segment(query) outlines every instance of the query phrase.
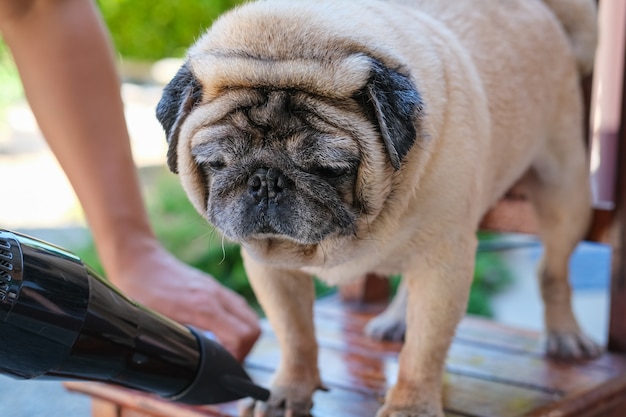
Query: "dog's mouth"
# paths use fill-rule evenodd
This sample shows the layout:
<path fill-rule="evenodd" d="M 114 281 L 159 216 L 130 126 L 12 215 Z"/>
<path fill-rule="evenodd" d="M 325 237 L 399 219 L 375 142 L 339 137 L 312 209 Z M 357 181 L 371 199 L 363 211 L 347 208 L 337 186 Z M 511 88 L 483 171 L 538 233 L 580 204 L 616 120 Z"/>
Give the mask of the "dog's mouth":
<path fill-rule="evenodd" d="M 303 210 L 285 210 L 261 208 L 254 210 L 249 210 L 258 214 L 240 218 L 241 226 L 236 236 L 227 236 L 243 242 L 254 240 L 279 239 L 305 245 L 315 245 L 335 235 L 342 235 L 349 234 L 352 228 L 343 226 L 337 222 L 330 213 L 321 213 L 316 211 L 307 215 L 303 214 Z M 302 221 L 302 218 L 316 218 L 316 221 Z"/>
<path fill-rule="evenodd" d="M 209 221 L 217 227 L 227 239 L 240 243 L 245 243 L 253 240 L 276 239 L 285 240 L 304 245 L 316 245 L 334 236 L 354 235 L 356 226 L 356 215 L 346 208 L 338 209 L 334 207 L 330 207 L 321 201 L 306 197 L 294 192 L 283 195 L 279 201 L 259 201 L 252 199 L 246 194 L 240 195 L 236 200 L 228 199 L 213 202 L 209 206 Z"/>
<path fill-rule="evenodd" d="M 295 243 L 304 244 L 315 244 L 320 243 L 316 241 L 306 242 L 302 241 L 302 239 L 297 239 L 296 236 L 292 236 L 283 232 L 276 227 L 270 224 L 260 224 L 256 229 L 248 234 L 244 240 L 248 241 L 251 240 L 284 240 L 291 241 Z"/>

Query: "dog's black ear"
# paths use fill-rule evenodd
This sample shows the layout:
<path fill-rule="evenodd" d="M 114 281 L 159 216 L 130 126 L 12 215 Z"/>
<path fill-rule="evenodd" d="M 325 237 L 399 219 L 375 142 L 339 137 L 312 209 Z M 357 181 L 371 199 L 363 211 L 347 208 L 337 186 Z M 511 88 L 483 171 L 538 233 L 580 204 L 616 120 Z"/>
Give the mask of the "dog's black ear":
<path fill-rule="evenodd" d="M 360 97 L 377 122 L 385 146 L 393 166 L 397 171 L 403 159 L 416 141 L 419 127 L 419 118 L 423 111 L 423 105 L 421 97 L 412 81 L 408 76 L 387 67 L 377 60 L 372 60 L 372 71 L 365 89 L 360 92 Z"/>
<path fill-rule="evenodd" d="M 177 159 L 177 151 L 178 137 L 181 124 L 194 107 L 202 98 L 202 87 L 199 81 L 192 73 L 186 62 L 164 89 L 162 97 L 157 105 L 156 116 L 163 127 L 165 131 L 168 144 L 167 163 L 170 170 L 175 173 L 178 173 Z"/>

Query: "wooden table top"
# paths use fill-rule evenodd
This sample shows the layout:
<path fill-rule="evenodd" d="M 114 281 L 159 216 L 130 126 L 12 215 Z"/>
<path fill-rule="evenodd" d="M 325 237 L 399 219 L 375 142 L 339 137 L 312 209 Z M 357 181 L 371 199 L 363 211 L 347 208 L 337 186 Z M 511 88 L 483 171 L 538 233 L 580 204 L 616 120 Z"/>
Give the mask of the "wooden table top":
<path fill-rule="evenodd" d="M 482 417 L 595 416 L 596 412 L 591 413 L 589 404 L 606 404 L 626 398 L 626 357 L 607 353 L 595 360 L 572 364 L 544 359 L 540 334 L 508 327 L 483 319 L 467 317 L 459 327 L 447 361 L 444 389 L 446 415 L 450 417 Z M 383 307 L 379 306 L 345 305 L 336 296 L 316 303 L 315 319 L 320 352 L 319 361 L 323 382 L 330 388 L 330 392 L 319 392 L 314 395 L 313 417 L 361 417 L 374 416 L 387 390 L 395 381 L 398 364 L 397 355 L 402 345 L 398 343 L 372 341 L 364 336 L 362 330 L 367 321 Z M 215 406 L 195 407 L 173 404 L 150 395 L 94 383 L 73 382 L 66 384 L 68 389 L 78 391 L 156 416 L 171 417 L 237 417 L 236 403 Z M 247 371 L 258 384 L 267 386 L 280 357 L 277 340 L 265 321 L 263 335 L 246 362 Z"/>

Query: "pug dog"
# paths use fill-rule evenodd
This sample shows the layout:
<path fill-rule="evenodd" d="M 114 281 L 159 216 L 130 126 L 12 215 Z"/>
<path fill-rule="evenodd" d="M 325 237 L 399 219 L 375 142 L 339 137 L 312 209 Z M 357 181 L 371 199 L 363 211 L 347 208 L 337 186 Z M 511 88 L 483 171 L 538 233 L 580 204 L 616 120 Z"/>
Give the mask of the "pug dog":
<path fill-rule="evenodd" d="M 596 40 L 596 12 L 593 0 L 461 0 L 331 1 L 270 0 L 248 3 L 224 15 L 189 49 L 183 66 L 165 89 L 156 112 L 169 142 L 167 161 L 171 170 L 177 172 L 192 203 L 226 238 L 241 244 L 247 275 L 281 345 L 281 362 L 273 380 L 271 399 L 243 409 L 242 416 L 308 416 L 314 392 L 323 387 L 317 364 L 317 350 L 312 315 L 314 299 L 312 275 L 337 285 L 371 272 L 383 275 L 402 273 L 406 290 L 370 331 L 379 335 L 407 321 L 396 384 L 388 392 L 377 417 L 441 417 L 443 364 L 457 325 L 465 311 L 474 268 L 477 227 L 483 215 L 520 178 L 537 213 L 545 252 L 539 271 L 545 314 L 548 353 L 559 358 L 587 358 L 597 355 L 601 349 L 582 332 L 572 312 L 568 279 L 568 257 L 587 229 L 591 211 L 586 151 L 584 147 L 580 77 L 591 70 Z"/>

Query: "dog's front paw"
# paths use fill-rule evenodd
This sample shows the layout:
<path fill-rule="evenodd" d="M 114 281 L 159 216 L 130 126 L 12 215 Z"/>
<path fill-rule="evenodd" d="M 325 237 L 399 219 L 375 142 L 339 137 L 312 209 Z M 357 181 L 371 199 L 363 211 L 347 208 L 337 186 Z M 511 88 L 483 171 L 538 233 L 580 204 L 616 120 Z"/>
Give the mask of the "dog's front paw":
<path fill-rule="evenodd" d="M 567 360 L 574 360 L 591 359 L 597 357 L 601 354 L 603 349 L 590 338 L 580 331 L 567 332 L 549 331 L 547 336 L 546 345 L 546 352 L 550 357 Z"/>
<path fill-rule="evenodd" d="M 242 400 L 239 404 L 239 417 L 309 417 L 313 405 L 312 398 L 315 389 L 309 390 L 298 384 L 294 384 L 291 386 L 276 386 L 272 387 L 270 397 L 267 402 L 257 401 L 250 399 Z M 327 390 L 323 386 L 318 389 Z"/>
<path fill-rule="evenodd" d="M 426 406 L 402 407 L 395 407 L 385 404 L 382 408 L 381 407 L 375 417 L 445 417 L 442 411 L 435 408 L 435 407 Z"/>

